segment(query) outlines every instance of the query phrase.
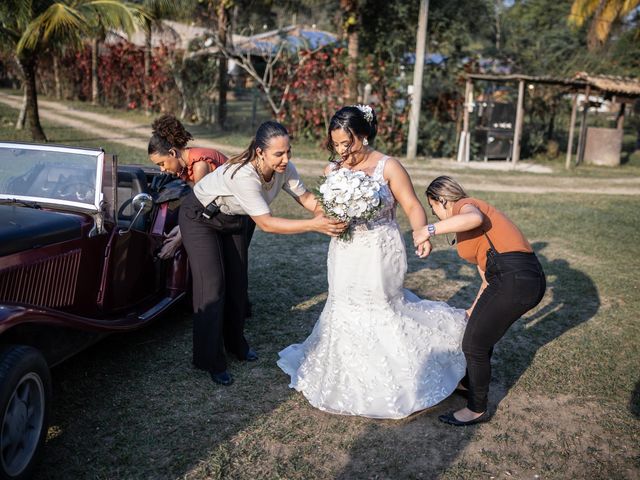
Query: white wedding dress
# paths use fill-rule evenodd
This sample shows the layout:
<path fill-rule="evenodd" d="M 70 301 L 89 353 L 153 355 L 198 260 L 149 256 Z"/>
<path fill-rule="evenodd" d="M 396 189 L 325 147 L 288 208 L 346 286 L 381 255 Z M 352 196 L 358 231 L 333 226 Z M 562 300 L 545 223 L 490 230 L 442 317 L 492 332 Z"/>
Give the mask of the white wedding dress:
<path fill-rule="evenodd" d="M 290 386 L 303 393 L 312 405 L 328 412 L 377 418 L 402 418 L 438 403 L 450 395 L 465 372 L 466 363 L 460 346 L 466 322 L 464 310 L 456 309 L 443 302 L 421 300 L 403 287 L 407 266 L 405 247 L 395 216 L 396 202 L 382 174 L 387 157 L 382 157 L 372 175 L 382 186 L 383 206 L 374 219 L 355 226 L 351 242 L 331 239 L 328 256 L 328 300 L 310 336 L 301 344 L 294 344 L 281 351 L 278 366 L 291 377 Z"/>

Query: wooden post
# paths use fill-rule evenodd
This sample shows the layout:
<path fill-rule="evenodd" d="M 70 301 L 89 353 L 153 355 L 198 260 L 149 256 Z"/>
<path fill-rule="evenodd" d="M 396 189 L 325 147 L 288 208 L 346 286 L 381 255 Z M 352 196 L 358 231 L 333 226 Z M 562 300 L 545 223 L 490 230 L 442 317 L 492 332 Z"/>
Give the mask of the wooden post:
<path fill-rule="evenodd" d="M 620 102 L 620 109 L 617 116 L 616 121 L 616 127 L 618 130 L 622 130 L 624 125 L 626 103 L 622 102 L 621 104 Z"/>
<path fill-rule="evenodd" d="M 468 162 L 470 157 L 469 152 L 469 113 L 473 97 L 473 90 L 472 81 L 469 77 L 466 82 L 463 106 L 463 129 L 461 133 L 458 145 L 458 149 L 457 162 Z"/>
<path fill-rule="evenodd" d="M 577 108 L 577 92 L 573 96 L 571 116 L 569 130 L 567 150 L 565 168 L 568 169 L 570 168 L 573 150 L 573 140 L 575 128 L 575 124 Z"/>
<path fill-rule="evenodd" d="M 522 131 L 523 117 L 524 87 L 524 80 L 519 80 L 518 91 L 518 96 L 516 116 L 516 121 L 514 133 L 514 137 L 512 155 L 512 161 L 514 165 L 519 161 L 520 157 L 520 144 Z"/>
<path fill-rule="evenodd" d="M 587 116 L 589 108 L 589 99 L 591 87 L 588 84 L 585 90 L 585 100 L 583 103 L 583 108 L 581 118 L 581 124 L 579 136 L 578 141 L 576 161 L 576 165 L 580 164 L 583 160 L 584 156 L 584 149 L 586 141 L 587 121 Z"/>
<path fill-rule="evenodd" d="M 414 70 L 413 89 L 411 103 L 410 120 L 407 149 L 407 159 L 415 159 L 417 151 L 418 129 L 419 124 L 424 63 L 425 50 L 427 27 L 429 0 L 421 0 L 420 7 Z"/>
<path fill-rule="evenodd" d="M 252 130 L 256 126 L 257 122 L 257 107 L 259 96 L 259 92 L 256 86 L 254 86 L 251 91 L 252 93 L 252 98 L 251 121 L 251 126 Z"/>

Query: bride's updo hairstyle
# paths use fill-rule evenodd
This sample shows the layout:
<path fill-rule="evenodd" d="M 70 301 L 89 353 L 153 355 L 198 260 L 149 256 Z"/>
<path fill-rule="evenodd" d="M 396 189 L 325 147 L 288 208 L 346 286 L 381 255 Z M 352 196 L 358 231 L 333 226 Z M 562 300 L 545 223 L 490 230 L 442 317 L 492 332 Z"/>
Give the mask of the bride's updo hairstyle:
<path fill-rule="evenodd" d="M 468 196 L 462 186 L 452 178 L 448 176 L 439 176 L 430 183 L 426 190 L 425 194 L 430 199 L 442 203 L 450 202 L 455 202 L 463 198 L 467 198 Z"/>
<path fill-rule="evenodd" d="M 341 108 L 332 117 L 329 124 L 326 143 L 327 148 L 331 154 L 329 161 L 334 161 L 337 154 L 334 148 L 331 133 L 337 129 L 341 129 L 345 131 L 349 137 L 350 141 L 350 148 L 354 141 L 354 134 L 359 137 L 364 137 L 368 142 L 368 144 L 372 144 L 377 134 L 377 118 L 374 110 L 369 105 L 352 105 Z"/>
<path fill-rule="evenodd" d="M 282 136 L 289 137 L 287 129 L 281 123 L 271 120 L 262 123 L 258 128 L 255 135 L 252 139 L 249 146 L 241 153 L 229 159 L 225 165 L 238 165 L 231 175 L 231 179 L 238 170 L 252 161 L 257 157 L 256 149 L 259 148 L 264 151 L 268 148 L 271 139 Z M 224 172 L 228 171 L 228 167 Z"/>
<path fill-rule="evenodd" d="M 156 153 L 162 155 L 169 155 L 170 149 L 178 149 L 182 150 L 193 137 L 184 127 L 180 121 L 173 115 L 165 114 L 154 121 L 152 125 L 152 134 L 148 146 L 148 154 L 151 155 Z"/>

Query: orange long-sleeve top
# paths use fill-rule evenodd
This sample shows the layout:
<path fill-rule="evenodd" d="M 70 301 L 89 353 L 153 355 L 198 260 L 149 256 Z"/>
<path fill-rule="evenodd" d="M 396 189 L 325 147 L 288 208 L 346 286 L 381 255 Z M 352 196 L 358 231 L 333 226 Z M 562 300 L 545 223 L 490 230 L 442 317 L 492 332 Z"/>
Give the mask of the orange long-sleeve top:
<path fill-rule="evenodd" d="M 471 263 L 479 265 L 482 270 L 486 270 L 487 251 L 490 245 L 484 233 L 488 235 L 498 253 L 515 252 L 534 252 L 530 244 L 516 225 L 502 212 L 484 201 L 470 197 L 458 200 L 453 205 L 453 215 L 459 214 L 461 209 L 464 205 L 470 204 L 478 208 L 483 215 L 483 221 L 481 225 L 474 229 L 456 234 L 457 250 L 460 257 Z"/>

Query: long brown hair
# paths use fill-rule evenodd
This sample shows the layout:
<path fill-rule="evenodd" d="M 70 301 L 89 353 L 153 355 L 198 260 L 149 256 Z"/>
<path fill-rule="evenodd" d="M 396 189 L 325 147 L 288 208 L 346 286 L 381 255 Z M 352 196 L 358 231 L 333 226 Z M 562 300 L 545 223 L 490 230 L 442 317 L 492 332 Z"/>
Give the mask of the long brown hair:
<path fill-rule="evenodd" d="M 231 175 L 231 179 L 236 174 L 238 170 L 255 159 L 257 155 L 255 149 L 260 148 L 264 151 L 268 146 L 271 139 L 276 137 L 285 136 L 290 136 L 287 130 L 281 123 L 274 121 L 266 121 L 259 126 L 247 149 L 241 153 L 229 159 L 225 165 L 238 165 Z M 229 169 L 225 168 L 225 173 Z"/>

